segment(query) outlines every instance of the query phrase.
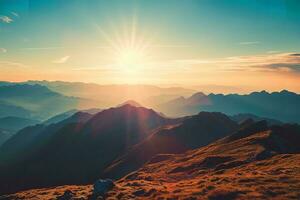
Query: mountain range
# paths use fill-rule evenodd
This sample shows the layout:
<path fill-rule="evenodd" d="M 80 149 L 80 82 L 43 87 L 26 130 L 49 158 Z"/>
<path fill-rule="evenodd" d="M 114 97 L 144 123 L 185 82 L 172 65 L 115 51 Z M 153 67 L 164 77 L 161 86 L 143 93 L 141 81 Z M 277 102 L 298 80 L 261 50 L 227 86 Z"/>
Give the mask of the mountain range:
<path fill-rule="evenodd" d="M 4 117 L 11 116 L 17 117 L 34 119 L 43 120 L 65 111 L 76 108 L 80 109 L 89 108 L 93 106 L 93 101 L 76 97 L 65 96 L 59 93 L 53 91 L 44 86 L 36 84 L 32 85 L 26 84 L 10 84 L 0 86 L 0 109 L 1 107 L 0 117 Z"/>
<path fill-rule="evenodd" d="M 0 82 L 0 194 L 15 193 L 8 196 L 0 196 L 0 199 L 28 199 L 37 195 L 43 199 L 57 198 L 70 188 L 75 199 L 81 195 L 83 199 L 88 199 L 93 191 L 90 184 L 100 179 L 109 178 L 115 180 L 115 186 L 106 196 L 117 199 L 153 199 L 166 198 L 183 199 L 187 197 L 195 199 L 200 196 L 204 199 L 263 199 L 267 198 L 290 199 L 300 199 L 299 156 L 300 148 L 298 144 L 300 132 L 299 119 L 300 95 L 289 91 L 273 92 L 254 92 L 246 95 L 232 94 L 227 95 L 196 93 L 180 88 L 164 88 L 144 86 L 93 86 L 91 90 L 85 90 L 90 84 L 55 82 L 45 82 L 37 83 L 34 81 L 25 83 L 14 83 Z M 113 106 L 103 106 L 108 99 L 118 103 Z M 141 92 L 142 103 L 132 97 Z M 80 96 L 74 96 L 66 91 L 74 86 L 72 91 Z M 142 89 L 151 91 L 149 95 L 142 95 Z M 117 94 L 108 94 L 106 89 L 111 89 L 111 93 L 121 92 Z M 83 90 L 75 90 L 76 86 L 82 86 Z M 101 96 L 100 101 L 92 99 Z M 45 188 L 40 191 L 32 188 Z M 167 97 L 160 98 L 165 92 Z M 192 95 L 187 97 L 179 93 Z M 122 104 L 119 99 L 126 99 Z M 48 196 L 43 196 L 41 191 Z"/>
<path fill-rule="evenodd" d="M 238 125 L 221 113 L 200 113 L 199 115 L 184 119 L 175 125 L 166 125 L 163 130 L 154 131 L 154 135 L 163 134 L 169 135 L 173 131 L 178 136 L 186 127 L 188 136 L 194 135 L 201 142 L 203 128 L 203 138 L 207 137 L 206 131 L 213 133 L 222 132 L 222 127 L 216 128 L 212 126 L 205 127 L 208 122 L 217 126 L 226 125 L 228 131 L 233 132 L 225 134 L 226 130 L 222 133 L 224 137 L 215 140 L 206 145 L 202 143 L 199 148 L 194 146 L 197 141 L 192 142 L 192 149 L 187 151 L 178 151 L 174 147 L 165 151 L 159 151 L 146 162 L 143 166 L 115 181 L 115 185 L 104 197 L 108 199 L 200 199 L 206 200 L 247 199 L 300 199 L 300 176 L 299 172 L 300 156 L 300 147 L 298 143 L 300 136 L 300 126 L 288 124 L 269 126 L 266 121 L 247 120 Z M 92 199 L 93 185 L 60 185 L 62 186 L 28 190 L 1 196 L 0 199 L 33 199 L 37 197 L 44 199 L 59 199 L 68 195 L 69 199 Z M 192 140 L 184 140 L 187 144 Z M 120 160 L 124 160 L 127 156 L 123 156 Z M 188 127 L 198 131 L 191 131 Z M 130 159 L 126 162 L 135 162 Z M 69 161 L 67 156 L 65 161 Z M 71 168 L 66 168 L 66 172 Z M 13 183 L 21 183 L 17 181 Z"/>
<path fill-rule="evenodd" d="M 0 151 L 0 175 L 2 182 L 0 183 L 3 190 L 8 189 L 19 189 L 36 186 L 46 186 L 75 183 L 80 184 L 87 183 L 95 180 L 100 173 L 114 160 L 132 147 L 145 139 L 157 128 L 163 125 L 178 123 L 181 119 L 170 119 L 164 118 L 154 111 L 146 108 L 132 106 L 127 104 L 120 107 L 112 108 L 103 111 L 93 115 L 87 113 L 79 112 L 64 120 L 58 123 L 48 125 L 42 124 L 26 128 L 20 131 L 1 146 Z M 20 179 L 24 181 L 19 182 Z"/>
<path fill-rule="evenodd" d="M 180 97 L 154 107 L 169 116 L 182 116 L 195 114 L 201 111 L 216 112 L 221 112 L 230 115 L 234 115 L 244 113 L 256 115 L 262 117 L 269 118 L 285 122 L 298 123 L 300 122 L 300 95 L 289 91 L 284 90 L 282 91 L 269 93 L 265 91 L 251 93 L 246 95 L 232 94 L 227 95 L 219 94 L 212 94 L 206 95 L 200 92 L 194 94 L 188 98 Z"/>

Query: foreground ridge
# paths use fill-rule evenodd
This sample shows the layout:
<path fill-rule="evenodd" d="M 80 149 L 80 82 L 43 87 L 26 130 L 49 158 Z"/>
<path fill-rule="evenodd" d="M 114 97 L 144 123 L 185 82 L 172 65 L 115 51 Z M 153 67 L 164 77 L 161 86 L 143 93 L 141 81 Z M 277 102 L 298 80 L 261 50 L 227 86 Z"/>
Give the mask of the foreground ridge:
<path fill-rule="evenodd" d="M 115 182 L 115 187 L 106 194 L 107 199 L 165 199 L 169 198 L 176 199 L 292 199 L 300 199 L 300 148 L 297 142 L 300 138 L 299 125 L 288 125 L 268 127 L 263 128 L 262 123 L 252 123 L 230 136 L 224 138 L 202 148 L 186 152 L 187 153 L 176 155 L 158 155 L 151 160 L 140 169 Z M 50 199 L 63 194 L 64 191 L 71 190 L 74 194 L 73 199 L 80 198 L 87 199 L 92 192 L 92 186 L 64 186 L 53 188 L 33 190 L 26 191 L 6 196 L 4 198 L 17 199 L 32 199 L 37 196 L 44 199 Z"/>

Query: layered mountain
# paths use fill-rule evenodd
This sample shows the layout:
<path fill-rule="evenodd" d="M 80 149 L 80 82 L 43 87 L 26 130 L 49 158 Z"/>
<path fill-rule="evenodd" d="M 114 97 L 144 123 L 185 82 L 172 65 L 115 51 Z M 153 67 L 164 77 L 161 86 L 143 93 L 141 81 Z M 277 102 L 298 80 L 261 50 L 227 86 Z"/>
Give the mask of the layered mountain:
<path fill-rule="evenodd" d="M 165 102 L 166 96 L 170 96 L 166 99 L 170 100 L 174 97 L 183 96 L 194 94 L 195 90 L 188 89 L 179 87 L 161 87 L 150 85 L 126 85 L 128 84 L 120 85 L 102 85 L 91 83 L 74 82 L 52 81 L 27 81 L 26 84 L 37 84 L 45 86 L 56 92 L 69 96 L 75 96 L 77 97 L 91 99 L 99 101 L 100 100 L 98 107 L 107 107 L 114 106 L 120 102 L 123 102 L 129 99 L 134 99 L 144 105 L 151 106 L 158 102 L 160 103 Z"/>
<path fill-rule="evenodd" d="M 139 143 L 146 138 L 157 128 L 164 125 L 177 123 L 181 120 L 163 118 L 153 110 L 140 107 L 131 106 L 127 104 L 121 107 L 107 109 L 94 115 L 79 113 L 74 114 L 73 116 L 57 124 L 45 125 L 44 124 L 26 128 L 22 130 L 6 142 L 0 149 L 0 154 L 1 168 L 0 172 L 1 182 L 1 192 L 10 191 L 14 191 L 25 188 L 46 186 L 75 183 L 80 184 L 91 182 L 98 178 L 102 171 L 111 164 L 111 162 L 128 150 L 134 145 Z"/>
<path fill-rule="evenodd" d="M 39 123 L 39 121 L 37 120 L 30 119 L 26 118 L 22 118 L 18 117 L 9 116 L 7 117 L 0 118 L 0 129 L 5 129 L 10 131 L 15 132 L 19 130 L 28 126 L 34 125 Z"/>
<path fill-rule="evenodd" d="M 252 114 L 242 113 L 241 114 L 237 114 L 229 117 L 231 118 L 231 119 L 239 123 L 240 124 L 250 119 L 251 119 L 256 122 L 261 121 L 265 121 L 270 125 L 280 125 L 284 124 L 284 123 L 278 120 L 272 119 L 270 118 L 260 117 Z"/>
<path fill-rule="evenodd" d="M 0 86 L 0 104 L 1 112 L 0 117 L 4 117 L 11 116 L 27 118 L 42 119 L 42 120 L 54 115 L 62 112 L 68 110 L 76 108 L 87 108 L 93 105 L 94 102 L 90 101 L 90 100 L 73 97 L 69 97 L 53 91 L 44 86 L 39 85 L 19 84 L 12 84 Z"/>
<path fill-rule="evenodd" d="M 14 105 L 11 103 L 6 101 L 0 100 L 0 117 L 14 116 L 22 118 L 31 118 L 32 116 L 33 115 L 31 111 L 19 106 Z"/>
<path fill-rule="evenodd" d="M 300 115 L 300 95 L 289 91 L 284 90 L 280 92 L 275 92 L 269 93 L 265 91 L 259 92 L 254 92 L 246 95 L 232 94 L 227 95 L 219 94 L 212 94 L 206 95 L 202 93 L 197 93 L 188 98 L 181 97 L 160 105 L 155 108 L 170 116 L 178 116 L 195 114 L 201 111 L 217 112 L 221 112 L 230 115 L 234 115 L 242 113 L 246 113 L 256 115 L 260 117 L 273 119 L 285 122 L 294 122 L 299 123 Z"/>
<path fill-rule="evenodd" d="M 295 125 L 267 126 L 266 122 L 253 122 L 248 121 L 238 130 L 231 135 L 214 142 L 204 147 L 200 148 L 180 154 L 158 154 L 137 171 L 131 173 L 115 182 L 115 187 L 106 194 L 104 198 L 111 199 L 202 199 L 207 200 L 262 199 L 281 199 L 283 200 L 300 198 L 300 148 L 298 142 L 300 138 L 300 125 Z M 51 199 L 60 198 L 67 193 L 73 199 L 79 198 L 86 199 L 90 198 L 93 191 L 92 185 L 80 186 L 74 185 L 56 187 L 30 190 L 0 197 L 3 199 L 32 199 L 37 196 L 43 199 Z"/>
<path fill-rule="evenodd" d="M 4 129 L 0 129 L 0 146 L 4 143 L 12 136 L 13 136 L 14 133 L 13 133 L 9 131 Z"/>

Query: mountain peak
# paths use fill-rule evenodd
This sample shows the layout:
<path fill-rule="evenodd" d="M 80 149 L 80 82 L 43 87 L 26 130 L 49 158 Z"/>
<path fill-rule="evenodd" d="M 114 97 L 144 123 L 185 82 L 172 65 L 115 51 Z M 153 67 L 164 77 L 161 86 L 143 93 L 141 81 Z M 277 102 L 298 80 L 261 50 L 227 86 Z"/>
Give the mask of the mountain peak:
<path fill-rule="evenodd" d="M 117 107 L 121 107 L 125 105 L 128 105 L 136 107 L 144 107 L 142 105 L 137 102 L 133 100 L 128 100 L 124 102 L 123 103 L 118 105 Z"/>

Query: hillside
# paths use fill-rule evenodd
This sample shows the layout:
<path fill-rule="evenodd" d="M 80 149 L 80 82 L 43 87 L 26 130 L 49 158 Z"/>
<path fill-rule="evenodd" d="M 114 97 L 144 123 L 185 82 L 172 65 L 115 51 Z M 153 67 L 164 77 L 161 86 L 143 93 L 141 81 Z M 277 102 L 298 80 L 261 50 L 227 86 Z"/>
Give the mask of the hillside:
<path fill-rule="evenodd" d="M 241 199 L 300 199 L 300 148 L 298 144 L 300 137 L 300 127 L 297 125 L 288 125 L 268 127 L 262 122 L 249 124 L 232 135 L 224 138 L 204 147 L 178 155 L 166 154 L 162 154 L 155 157 L 140 169 L 126 176 L 115 183 L 116 185 L 107 195 L 106 199 L 206 199 L 212 200 Z M 47 188 L 36 190 L 30 190 L 2 197 L 2 198 L 23 199 L 32 199 L 35 197 L 46 199 L 56 198 L 60 196 L 67 190 L 71 190 L 73 199 L 80 198 L 87 199 L 91 196 L 92 190 L 92 186 L 77 186 L 64 186 L 53 188 Z"/>
<path fill-rule="evenodd" d="M 202 112 L 197 115 L 192 116 L 184 120 L 180 124 L 170 125 L 162 127 L 153 133 L 152 135 L 133 147 L 132 149 L 123 156 L 115 160 L 104 172 L 103 176 L 111 178 L 119 178 L 139 168 L 157 154 L 183 153 L 185 151 L 201 147 L 207 145 L 212 142 L 229 135 L 238 129 L 238 125 L 233 121 L 230 120 L 226 115 L 219 113 L 212 113 Z"/>
<path fill-rule="evenodd" d="M 108 109 L 91 116 L 90 114 L 78 113 L 59 123 L 48 125 L 39 125 L 27 128 L 22 130 L 4 144 L 0 149 L 0 177 L 2 181 L 0 184 L 1 188 L 0 192 L 19 190 L 25 188 L 75 183 L 80 184 L 91 182 L 97 179 L 102 170 L 106 168 L 111 162 L 124 153 L 131 147 L 145 139 L 153 130 L 163 125 L 177 123 L 179 120 L 163 118 L 153 110 L 129 105 L 125 105 L 121 107 Z M 87 116 L 80 120 L 71 120 L 78 115 L 82 118 L 83 114 Z M 23 182 L 19 182 L 20 178 Z"/>

